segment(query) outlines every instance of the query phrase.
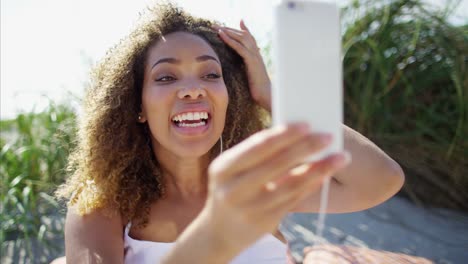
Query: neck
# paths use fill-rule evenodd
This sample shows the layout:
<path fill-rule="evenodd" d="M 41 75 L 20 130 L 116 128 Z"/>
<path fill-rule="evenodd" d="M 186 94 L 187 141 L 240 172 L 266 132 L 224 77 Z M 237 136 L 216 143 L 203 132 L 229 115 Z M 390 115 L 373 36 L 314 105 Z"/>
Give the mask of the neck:
<path fill-rule="evenodd" d="M 179 200 L 180 199 L 188 201 L 197 201 L 201 199 L 205 200 L 207 196 L 208 183 L 207 170 L 210 160 L 210 155 L 208 153 L 200 157 L 180 157 L 175 155 L 169 151 L 164 149 L 160 146 L 155 148 L 155 154 L 162 170 L 166 191 L 166 198 Z"/>

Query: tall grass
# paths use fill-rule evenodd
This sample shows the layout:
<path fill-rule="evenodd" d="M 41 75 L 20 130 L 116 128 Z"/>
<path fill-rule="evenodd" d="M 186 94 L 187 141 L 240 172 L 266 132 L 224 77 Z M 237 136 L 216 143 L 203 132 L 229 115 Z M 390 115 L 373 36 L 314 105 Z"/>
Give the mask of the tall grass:
<path fill-rule="evenodd" d="M 421 204 L 468 210 L 468 126 L 467 122 L 468 110 L 468 25 L 455 26 L 448 23 L 448 18 L 457 3 L 452 1 L 443 9 L 436 9 L 418 0 L 390 0 L 386 1 L 355 1 L 343 11 L 343 18 L 345 31 L 343 37 L 346 122 L 375 141 L 394 157 L 404 167 L 407 177 L 404 194 Z"/>
<path fill-rule="evenodd" d="M 47 109 L 40 113 L 26 113 L 18 115 L 14 120 L 0 120 L 0 130 L 1 134 L 0 141 L 0 226 L 1 257 L 5 257 L 7 246 L 13 244 L 20 248 L 14 249 L 16 253 L 23 251 L 23 262 L 41 262 L 46 261 L 47 256 L 53 253 L 54 248 L 59 249 L 53 245 L 49 239 L 55 235 L 63 236 L 61 229 L 51 225 L 52 219 L 48 218 L 53 215 L 60 215 L 59 206 L 52 196 L 53 191 L 56 186 L 64 181 L 65 174 L 64 170 L 69 152 L 72 146 L 75 133 L 75 114 L 71 108 L 65 105 L 58 105 L 51 103 Z M 37 246 L 40 244 L 47 246 L 45 247 Z"/>

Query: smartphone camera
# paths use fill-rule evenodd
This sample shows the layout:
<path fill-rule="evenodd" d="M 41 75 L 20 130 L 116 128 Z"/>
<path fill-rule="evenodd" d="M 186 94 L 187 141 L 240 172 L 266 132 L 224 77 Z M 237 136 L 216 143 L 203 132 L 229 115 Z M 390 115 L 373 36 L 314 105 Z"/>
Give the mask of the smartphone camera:
<path fill-rule="evenodd" d="M 287 7 L 290 9 L 294 9 L 296 7 L 296 3 L 292 1 L 291 1 L 287 3 Z"/>

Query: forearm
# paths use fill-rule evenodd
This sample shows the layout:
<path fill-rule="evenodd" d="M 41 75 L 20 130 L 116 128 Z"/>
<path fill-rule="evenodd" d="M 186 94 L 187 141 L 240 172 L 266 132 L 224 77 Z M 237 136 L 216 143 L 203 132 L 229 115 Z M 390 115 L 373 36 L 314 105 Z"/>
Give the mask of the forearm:
<path fill-rule="evenodd" d="M 271 113 L 271 99 L 272 101 L 271 94 L 271 84 L 269 84 L 262 90 L 258 90 L 261 91 L 254 94 L 252 92 L 252 96 L 255 102 L 257 102 L 257 104 L 266 110 L 270 113 Z"/>

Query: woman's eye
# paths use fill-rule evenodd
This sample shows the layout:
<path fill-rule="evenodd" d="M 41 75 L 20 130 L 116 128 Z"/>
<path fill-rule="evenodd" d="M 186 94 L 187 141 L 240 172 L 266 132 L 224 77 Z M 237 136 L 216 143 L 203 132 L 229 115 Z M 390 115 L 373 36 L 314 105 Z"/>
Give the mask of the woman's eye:
<path fill-rule="evenodd" d="M 168 82 L 176 80 L 174 77 L 170 76 L 164 76 L 162 77 L 161 77 L 157 79 L 156 78 L 156 82 Z"/>
<path fill-rule="evenodd" d="M 221 77 L 219 74 L 213 73 L 212 73 L 205 75 L 205 78 L 208 79 L 217 79 Z"/>

